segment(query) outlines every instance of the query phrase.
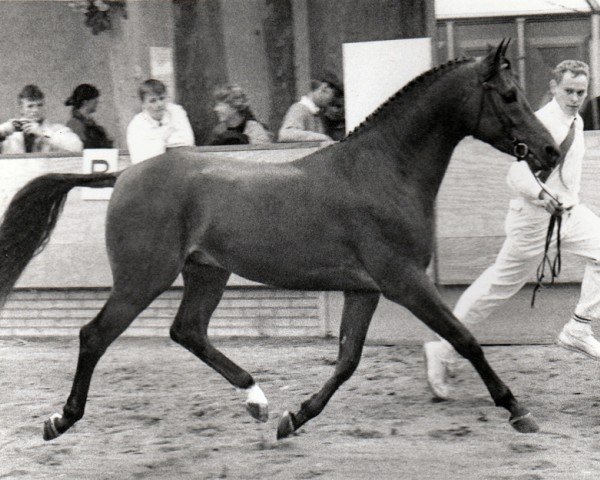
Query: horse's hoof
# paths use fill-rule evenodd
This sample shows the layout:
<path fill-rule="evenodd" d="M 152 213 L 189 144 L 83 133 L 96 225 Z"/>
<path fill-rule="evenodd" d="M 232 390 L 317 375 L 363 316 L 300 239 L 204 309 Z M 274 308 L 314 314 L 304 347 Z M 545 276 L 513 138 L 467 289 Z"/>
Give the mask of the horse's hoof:
<path fill-rule="evenodd" d="M 248 402 L 246 405 L 246 409 L 251 416 L 255 419 L 261 422 L 267 422 L 268 418 L 268 405 L 264 404 L 252 403 Z"/>
<path fill-rule="evenodd" d="M 279 423 L 277 431 L 277 440 L 287 437 L 295 431 L 295 427 L 294 427 L 292 415 L 289 411 L 285 411 L 282 416 Z"/>
<path fill-rule="evenodd" d="M 63 432 L 59 432 L 58 427 L 56 422 L 63 416 L 55 412 L 49 419 L 44 422 L 43 431 L 43 439 L 46 441 L 52 440 L 60 436 Z"/>
<path fill-rule="evenodd" d="M 529 412 L 524 415 L 516 417 L 510 417 L 509 422 L 514 429 L 521 433 L 534 433 L 539 431 L 539 427 L 536 422 L 532 414 Z"/>

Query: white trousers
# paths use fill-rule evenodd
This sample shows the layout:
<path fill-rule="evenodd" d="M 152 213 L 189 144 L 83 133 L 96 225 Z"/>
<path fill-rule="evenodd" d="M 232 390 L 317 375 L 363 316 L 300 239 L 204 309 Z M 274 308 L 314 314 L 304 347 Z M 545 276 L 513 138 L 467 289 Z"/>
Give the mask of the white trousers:
<path fill-rule="evenodd" d="M 520 290 L 527 281 L 531 280 L 543 256 L 545 242 L 550 215 L 541 207 L 513 200 L 505 222 L 506 239 L 493 265 L 486 270 L 461 296 L 454 309 L 454 315 L 467 326 L 476 324 L 487 317 L 500 305 Z M 563 214 L 561 232 L 561 250 L 581 256 L 588 259 L 582 283 L 580 298 L 574 313 L 583 319 L 594 320 L 600 319 L 600 218 L 584 205 L 577 205 Z M 549 253 L 555 254 L 556 232 L 553 237 Z"/>

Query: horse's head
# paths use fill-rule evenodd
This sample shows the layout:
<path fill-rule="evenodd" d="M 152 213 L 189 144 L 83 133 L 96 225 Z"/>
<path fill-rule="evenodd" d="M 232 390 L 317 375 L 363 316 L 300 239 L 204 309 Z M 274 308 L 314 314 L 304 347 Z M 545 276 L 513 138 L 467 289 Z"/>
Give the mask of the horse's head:
<path fill-rule="evenodd" d="M 480 94 L 472 94 L 468 103 L 469 113 L 475 119 L 471 133 L 475 137 L 490 144 L 499 150 L 514 156 L 519 160 L 525 160 L 533 171 L 552 168 L 556 163 L 560 153 L 558 148 L 551 135 L 536 117 L 511 71 L 510 64 L 505 55 L 510 40 L 503 40 L 496 49 L 490 48 L 488 55 L 477 62 L 476 66 L 478 77 Z"/>

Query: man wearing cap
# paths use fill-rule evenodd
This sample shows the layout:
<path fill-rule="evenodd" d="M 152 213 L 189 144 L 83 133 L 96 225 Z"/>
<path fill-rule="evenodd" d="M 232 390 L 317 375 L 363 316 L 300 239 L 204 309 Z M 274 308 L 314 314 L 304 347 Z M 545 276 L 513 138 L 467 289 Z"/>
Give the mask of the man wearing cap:
<path fill-rule="evenodd" d="M 14 118 L 0 124 L 0 131 L 1 153 L 8 154 L 35 152 L 61 152 L 80 153 L 83 149 L 83 144 L 79 137 L 70 129 L 64 125 L 52 123 L 45 119 L 44 102 L 44 93 L 35 85 L 26 85 L 18 95 L 18 101 L 20 109 L 20 118 Z"/>
<path fill-rule="evenodd" d="M 73 92 L 65 102 L 65 106 L 72 106 L 71 118 L 67 121 L 67 126 L 80 137 L 86 149 L 103 148 L 112 148 L 113 142 L 107 135 L 105 129 L 96 123 L 93 116 L 96 111 L 99 101 L 100 93 L 96 87 L 90 84 L 80 84 L 75 88 Z"/>
<path fill-rule="evenodd" d="M 281 142 L 326 141 L 332 141 L 331 137 L 325 133 L 325 127 L 319 114 L 321 110 L 327 107 L 333 100 L 336 94 L 342 94 L 342 89 L 339 83 L 332 76 L 317 80 L 311 81 L 311 91 L 297 102 L 291 105 L 284 118 L 277 138 Z"/>

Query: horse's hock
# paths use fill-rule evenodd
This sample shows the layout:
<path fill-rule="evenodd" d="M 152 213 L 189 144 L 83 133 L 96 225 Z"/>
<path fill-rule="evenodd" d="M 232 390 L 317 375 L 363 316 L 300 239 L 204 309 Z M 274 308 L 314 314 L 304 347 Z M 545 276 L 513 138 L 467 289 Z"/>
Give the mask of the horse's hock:
<path fill-rule="evenodd" d="M 112 280 L 104 245 L 104 226 L 107 200 L 84 200 L 80 188 L 70 193 L 60 220 L 48 246 L 27 268 L 0 314 L 0 336 L 77 336 L 80 327 L 92 319 L 107 299 Z M 492 263 L 504 237 L 503 224 L 509 197 L 505 176 L 512 159 L 479 142 L 467 138 L 456 149 L 437 200 L 436 265 L 431 270 L 448 305 L 452 306 L 464 288 Z M 291 291 L 259 285 L 234 276 L 230 281 L 224 296 L 212 319 L 209 332 L 214 336 L 318 336 L 337 335 L 342 305 L 342 293 Z M 540 293 L 534 311 L 529 308 L 531 288 L 527 286 L 485 325 L 485 331 L 474 331 L 483 343 L 551 343 L 577 300 L 583 264 L 575 258 L 565 255 L 559 284 Z M 0 209 L 4 210 L 15 192 L 29 180 L 48 172 L 82 172 L 81 157 L 37 156 L 31 155 L 0 157 Z M 378 343 L 419 343 L 431 335 L 425 326 L 401 307 L 382 299 L 369 331 L 369 340 Z M 156 299 L 129 328 L 124 335 L 141 336 L 167 336 L 181 298 L 181 280 L 177 279 L 173 288 Z M 267 150 L 250 147 L 216 148 L 211 154 L 226 158 L 240 157 L 273 162 L 287 161 L 304 156 L 318 148 L 315 144 L 273 145 Z M 581 199 L 596 212 L 600 214 L 600 193 L 593 183 L 600 173 L 600 132 L 586 132 L 587 154 L 584 164 Z M 121 155 L 120 169 L 129 165 L 128 157 Z"/>

